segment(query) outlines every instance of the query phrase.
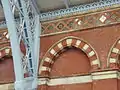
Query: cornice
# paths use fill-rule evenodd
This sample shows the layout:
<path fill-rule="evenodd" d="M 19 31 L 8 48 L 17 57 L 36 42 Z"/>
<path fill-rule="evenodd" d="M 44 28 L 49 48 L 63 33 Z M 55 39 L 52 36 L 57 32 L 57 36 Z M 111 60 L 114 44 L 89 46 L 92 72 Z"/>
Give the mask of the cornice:
<path fill-rule="evenodd" d="M 86 13 L 93 10 L 95 11 L 96 10 L 106 8 L 113 8 L 117 6 L 117 7 L 120 6 L 120 0 L 101 0 L 101 1 L 88 4 L 76 6 L 66 9 L 62 9 L 54 11 L 43 13 L 40 14 L 40 21 L 44 22 L 42 21 L 44 21 L 56 19 L 69 16 L 81 14 Z M 6 23 L 6 21 L 1 21 L 0 24 L 0 29 L 7 28 Z"/>
<path fill-rule="evenodd" d="M 62 9 L 58 10 L 45 13 L 41 13 L 40 16 L 40 21 L 43 21 L 55 19 L 63 17 L 68 16 L 79 14 L 85 13 L 91 11 L 91 10 L 95 10 L 105 8 L 107 7 L 108 8 L 114 7 L 116 5 L 120 5 L 120 0 L 101 0 L 101 1 L 88 4 L 76 6 L 66 9 Z"/>

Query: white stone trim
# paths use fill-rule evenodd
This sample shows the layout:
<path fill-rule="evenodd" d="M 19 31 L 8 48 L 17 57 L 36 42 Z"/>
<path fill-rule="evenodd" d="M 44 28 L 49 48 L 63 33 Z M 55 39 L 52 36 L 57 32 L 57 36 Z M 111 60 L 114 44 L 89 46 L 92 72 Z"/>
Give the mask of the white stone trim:
<path fill-rule="evenodd" d="M 0 90 L 14 90 L 14 84 L 13 83 L 11 84 L 1 84 L 0 86 Z"/>
<path fill-rule="evenodd" d="M 79 40 L 77 40 L 76 43 L 76 45 L 74 46 L 78 47 L 80 45 L 81 41 Z"/>
<path fill-rule="evenodd" d="M 51 68 L 43 66 L 39 69 L 42 71 L 49 71 L 50 73 Z"/>
<path fill-rule="evenodd" d="M 113 47 L 112 52 L 118 54 L 119 53 L 119 49 L 118 48 L 114 48 Z"/>
<path fill-rule="evenodd" d="M 96 65 L 99 64 L 99 60 L 97 59 L 92 61 L 92 65 Z"/>
<path fill-rule="evenodd" d="M 92 73 L 93 80 L 98 80 L 105 79 L 118 78 L 118 71 L 107 71 L 103 72 L 100 72 Z"/>
<path fill-rule="evenodd" d="M 105 20 L 108 18 L 104 15 L 102 15 L 99 19 L 102 23 L 106 21 Z"/>
<path fill-rule="evenodd" d="M 68 39 L 66 40 L 67 46 L 71 46 L 72 42 L 72 39 Z"/>
<path fill-rule="evenodd" d="M 106 79 L 110 78 L 108 79 L 113 78 L 117 78 L 117 74 L 108 74 L 110 75 L 105 75 L 93 76 L 93 80 L 97 80 Z"/>
<path fill-rule="evenodd" d="M 115 79 L 120 79 L 120 72 L 116 71 L 105 71 L 101 72 L 97 72 L 93 73 L 90 75 L 76 76 L 66 77 L 60 78 L 62 77 L 58 78 L 51 78 L 53 79 L 45 78 L 39 78 L 38 81 L 38 85 L 43 85 L 48 84 L 46 85 L 50 86 L 62 85 L 67 84 L 65 85 L 70 84 L 74 84 L 87 83 L 92 82 L 94 80 L 99 80 L 108 79 L 112 79 L 117 78 Z M 0 85 L 0 90 L 14 90 L 14 84 L 12 83 L 10 84 L 4 84 Z"/>
<path fill-rule="evenodd" d="M 85 76 L 77 76 L 71 77 L 59 78 L 51 79 L 47 81 L 47 85 L 50 86 L 60 85 L 65 84 L 72 84 L 85 83 L 92 82 L 92 80 L 91 75 L 87 75 Z M 46 84 L 46 81 L 44 81 L 42 82 L 41 78 L 40 80 L 39 78 L 39 85 Z M 45 79 L 44 78 L 44 80 L 45 80 Z M 47 80 L 47 79 L 46 78 L 46 80 Z"/>
<path fill-rule="evenodd" d="M 51 59 L 47 57 L 43 60 L 50 63 L 53 63 L 53 59 L 52 61 Z"/>
<path fill-rule="evenodd" d="M 113 73 L 117 74 L 119 72 L 117 71 L 104 71 L 102 72 L 103 71 L 99 72 L 92 73 L 93 77 L 95 75 L 107 75 L 105 74 L 109 75 L 107 74 L 113 74 Z"/>
<path fill-rule="evenodd" d="M 38 84 L 41 85 L 48 84 L 46 83 L 50 80 L 47 78 L 42 78 L 38 79 Z"/>
<path fill-rule="evenodd" d="M 63 47 L 62 43 L 60 43 L 57 45 L 59 49 L 63 49 Z"/>
<path fill-rule="evenodd" d="M 55 50 L 53 49 L 49 51 L 51 52 L 50 53 L 55 56 L 57 54 Z"/>
<path fill-rule="evenodd" d="M 119 79 L 120 77 L 120 72 L 116 71 L 102 71 L 104 72 L 99 72 L 91 73 L 91 75 L 76 76 L 67 77 L 61 78 L 63 77 L 48 79 L 49 78 L 43 79 L 39 79 L 39 83 L 37 84 L 41 85 L 46 84 L 49 86 L 63 85 L 66 84 L 67 85 L 68 84 L 72 84 L 87 83 L 94 81 L 92 80 L 96 80 L 111 79 L 115 79 L 113 78 Z"/>
<path fill-rule="evenodd" d="M 117 59 L 113 58 L 111 58 L 109 59 L 110 63 L 116 63 Z"/>
<path fill-rule="evenodd" d="M 89 57 L 93 57 L 92 56 L 96 54 L 94 53 L 96 52 L 92 51 L 88 53 Z"/>
<path fill-rule="evenodd" d="M 82 49 L 84 50 L 84 51 L 88 49 L 89 46 L 86 44 L 85 44 Z"/>

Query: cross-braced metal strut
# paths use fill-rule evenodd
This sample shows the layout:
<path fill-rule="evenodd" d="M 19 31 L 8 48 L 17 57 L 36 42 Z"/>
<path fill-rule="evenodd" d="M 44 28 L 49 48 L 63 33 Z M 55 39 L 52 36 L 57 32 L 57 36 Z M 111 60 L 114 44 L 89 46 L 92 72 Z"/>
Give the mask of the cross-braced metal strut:
<path fill-rule="evenodd" d="M 8 28 L 8 30 L 10 37 L 12 52 L 14 64 L 14 69 L 16 78 L 15 85 L 15 89 L 18 90 L 35 90 L 33 89 L 37 88 L 37 75 L 39 59 L 39 55 L 40 39 L 40 27 L 39 16 L 36 11 L 31 1 L 32 0 L 2 0 L 2 3 L 6 20 Z M 21 44 L 24 45 L 25 49 L 23 52 L 21 49 Z"/>

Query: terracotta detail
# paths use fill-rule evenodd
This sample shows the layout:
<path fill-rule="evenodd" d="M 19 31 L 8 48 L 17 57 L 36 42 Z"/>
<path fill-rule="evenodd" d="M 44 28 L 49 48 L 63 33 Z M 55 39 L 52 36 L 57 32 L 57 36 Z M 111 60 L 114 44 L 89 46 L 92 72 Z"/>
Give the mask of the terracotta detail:
<path fill-rule="evenodd" d="M 112 68 L 113 69 L 118 69 L 119 67 L 119 61 L 118 61 L 120 53 L 119 54 L 120 50 L 120 39 L 118 39 L 113 45 L 110 50 L 108 56 L 108 64 L 107 62 L 108 67 Z"/>
<path fill-rule="evenodd" d="M 5 48 L 1 48 L 0 51 L 0 58 L 4 57 L 5 56 L 11 56 L 11 48 L 9 47 L 3 47 Z"/>
<path fill-rule="evenodd" d="M 66 47 L 75 47 L 82 50 L 87 55 L 89 59 L 91 64 L 92 70 L 96 70 L 100 68 L 100 62 L 98 56 L 96 52 L 90 44 L 84 40 L 82 40 L 79 38 L 71 36 L 67 36 L 69 37 L 64 37 L 66 38 L 62 39 L 53 45 L 47 52 L 42 61 L 42 65 L 41 63 L 40 68 L 41 69 L 42 67 L 46 67 L 47 68 L 43 70 L 40 70 L 40 74 L 41 73 L 47 71 L 51 72 L 50 71 L 51 67 L 50 68 L 51 61 L 46 63 L 45 59 L 48 58 L 49 58 L 53 61 L 52 64 L 54 63 L 53 58 L 57 56 L 59 56 L 59 52 L 64 49 Z M 62 46 L 62 49 L 61 48 L 57 48 L 57 45 L 58 47 L 60 42 Z"/>
<path fill-rule="evenodd" d="M 76 31 L 77 30 L 84 31 L 89 28 L 92 28 L 97 27 L 110 25 L 118 23 L 120 23 L 120 9 L 118 9 L 120 8 L 116 9 L 98 12 L 90 14 L 80 15 L 73 16 L 65 18 L 55 20 L 48 22 L 50 21 L 46 22 L 43 22 L 42 25 L 42 33 L 43 37 L 45 35 L 58 34 L 62 32 Z"/>

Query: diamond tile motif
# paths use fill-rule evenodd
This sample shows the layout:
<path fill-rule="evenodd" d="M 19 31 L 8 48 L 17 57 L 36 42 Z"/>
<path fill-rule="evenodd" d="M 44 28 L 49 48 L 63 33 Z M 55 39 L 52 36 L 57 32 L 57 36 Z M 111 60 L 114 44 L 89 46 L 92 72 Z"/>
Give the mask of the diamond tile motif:
<path fill-rule="evenodd" d="M 57 27 L 58 29 L 62 29 L 64 26 L 63 22 L 62 24 L 61 22 Z"/>
<path fill-rule="evenodd" d="M 87 28 L 91 28 L 95 27 L 104 26 L 111 24 L 113 24 L 120 23 L 120 9 L 116 9 L 118 10 L 106 11 L 104 13 L 102 12 L 92 14 L 78 15 L 67 17 L 60 19 L 54 21 L 54 20 L 51 22 L 43 23 L 42 25 L 43 29 L 42 34 L 56 33 L 59 32 L 63 31 L 76 30 L 86 30 Z M 48 27 L 51 26 L 53 27 Z"/>
<path fill-rule="evenodd" d="M 78 20 L 78 25 L 81 25 L 81 21 L 82 23 L 81 19 L 79 22 Z"/>
<path fill-rule="evenodd" d="M 99 20 L 103 23 L 104 23 L 107 18 L 106 16 L 102 15 Z"/>

